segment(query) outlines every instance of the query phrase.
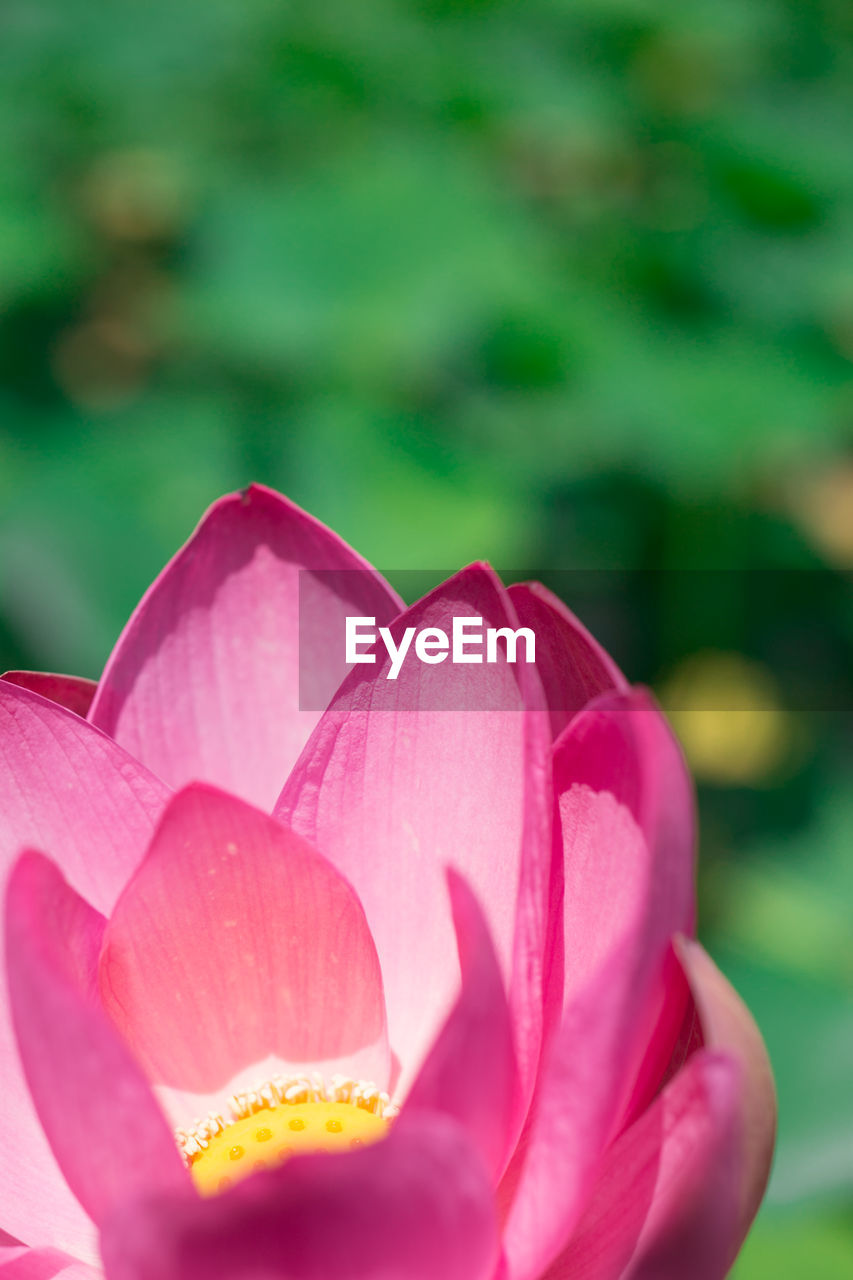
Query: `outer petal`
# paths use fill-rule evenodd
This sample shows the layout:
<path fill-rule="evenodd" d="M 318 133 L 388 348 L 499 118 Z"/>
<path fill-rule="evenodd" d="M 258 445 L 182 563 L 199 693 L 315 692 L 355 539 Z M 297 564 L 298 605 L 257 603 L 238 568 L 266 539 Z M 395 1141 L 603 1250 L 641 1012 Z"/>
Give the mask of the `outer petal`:
<path fill-rule="evenodd" d="M 606 1143 L 625 1122 L 640 1078 L 647 1084 L 663 1073 L 683 1018 L 683 999 L 672 1004 L 670 936 L 691 927 L 693 916 L 693 799 L 679 750 L 659 711 L 643 691 L 601 698 L 574 720 L 555 748 L 555 782 L 561 813 L 565 876 L 563 923 L 565 986 L 562 1020 L 546 1051 L 522 1166 L 513 1170 L 514 1194 L 505 1239 L 511 1276 L 537 1275 L 560 1250 L 581 1211 L 593 1170 Z M 650 1042 L 660 1055 L 653 1069 L 643 1058 Z"/>
<path fill-rule="evenodd" d="M 141 857 L 167 793 L 164 786 L 111 741 L 74 714 L 25 689 L 0 680 L 0 875 L 4 879 L 16 855 L 27 845 L 50 850 L 74 887 L 103 912 L 111 907 L 123 883 Z M 62 1179 L 35 1113 L 21 1070 L 7 1006 L 5 983 L 0 984 L 0 1144 L 3 1150 L 26 1152 L 25 1160 L 0 1160 L 0 1224 L 30 1245 L 59 1245 L 79 1257 L 91 1251 L 92 1226 Z"/>
<path fill-rule="evenodd" d="M 535 697 L 527 691 L 533 668 L 501 661 L 482 666 L 405 662 L 396 681 L 386 680 L 389 663 L 379 658 L 375 666 L 358 668 L 348 677 L 314 734 L 281 797 L 276 812 L 325 853 L 356 886 L 376 941 L 385 981 L 392 1049 L 402 1059 L 402 1087 L 406 1087 L 458 991 L 459 973 L 444 881 L 444 865 L 453 865 L 467 877 L 483 905 L 511 996 L 520 1071 L 529 1079 L 538 1058 L 548 847 L 543 845 L 550 807 L 547 770 L 547 727 L 543 711 L 524 711 Z M 405 628 L 438 627 L 451 634 L 453 617 L 480 617 L 492 628 L 518 625 L 501 585 L 488 568 L 473 566 L 456 575 L 396 620 L 391 630 L 397 644 Z"/>
<path fill-rule="evenodd" d="M 28 690 L 0 680 L 0 869 L 5 873 L 18 853 L 27 845 L 49 850 L 74 887 L 100 911 L 108 911 L 141 857 L 169 793 L 159 781 L 108 738 L 69 711 Z"/>
<path fill-rule="evenodd" d="M 517 1083 L 510 1013 L 495 953 L 482 912 L 473 894 L 460 876 L 450 871 L 449 881 L 462 973 L 462 991 L 454 1009 L 430 1051 L 408 1097 L 405 1110 L 407 1116 L 421 1110 L 437 1110 L 453 1116 L 461 1124 L 483 1156 L 496 1184 L 504 1169 L 517 1099 Z"/>
<path fill-rule="evenodd" d="M 729 1054 L 739 1065 L 738 1167 L 739 1171 L 739 1199 L 733 1256 L 745 1236 L 763 1198 L 770 1172 L 776 1132 L 776 1093 L 770 1062 L 760 1033 L 745 1005 L 699 944 L 683 937 L 678 944 L 678 953 L 688 979 L 699 1016 L 706 1046 Z"/>
<path fill-rule="evenodd" d="M 244 1275 L 263 1280 L 286 1277 L 292 1280 L 492 1280 L 498 1247 L 492 1194 L 483 1167 L 455 1124 L 435 1115 L 397 1124 L 386 1141 L 350 1154 L 296 1157 L 273 1173 L 261 1174 L 218 1196 L 186 1207 L 167 1203 L 131 1206 L 109 1226 L 102 1240 L 108 1280 L 227 1280 Z"/>
<path fill-rule="evenodd" d="M 8 683 L 28 689 L 64 707 L 82 717 L 86 716 L 97 688 L 97 682 L 82 677 L 27 671 L 8 671 L 1 678 Z"/>
<path fill-rule="evenodd" d="M 687 972 L 701 1020 L 706 1047 L 693 1055 L 650 1108 L 612 1147 L 602 1163 L 588 1206 L 572 1242 L 547 1275 L 547 1280 L 679 1280 L 687 1275 L 698 1280 L 721 1280 L 732 1264 L 763 1195 L 769 1171 L 775 1130 L 775 1092 L 767 1056 L 760 1035 L 746 1008 L 698 944 L 682 941 L 678 949 Z"/>
<path fill-rule="evenodd" d="M 142 1074 L 98 1005 L 96 991 L 97 958 L 105 921 L 66 884 L 54 865 L 39 854 L 27 853 L 19 860 L 10 878 L 7 900 L 7 966 L 12 1012 L 25 1074 L 38 1114 L 64 1176 L 91 1218 L 99 1222 L 122 1197 L 157 1188 L 181 1193 L 189 1181 L 171 1134 Z"/>
<path fill-rule="evenodd" d="M 5 1258 L 5 1251 L 0 1251 L 0 1277 L 4 1280 L 99 1280 L 103 1273 L 100 1269 L 75 1260 L 68 1255 L 54 1249 L 32 1250 L 24 1248 L 17 1252 L 17 1257 Z"/>
<path fill-rule="evenodd" d="M 205 1094 L 221 1089 L 241 1070 L 274 1056 L 289 1064 L 332 1062 L 383 1085 L 387 1079 L 388 1057 L 381 975 L 375 949 L 359 903 L 351 888 L 322 857 L 272 818 L 211 787 L 197 783 L 178 794 L 170 804 L 143 863 L 125 889 L 106 928 L 100 966 L 101 995 L 105 1006 L 155 1083 Z"/>
<path fill-rule="evenodd" d="M 175 787 L 196 779 L 211 781 L 269 810 L 320 713 L 300 709 L 300 572 L 325 571 L 316 579 L 304 578 L 305 601 L 310 601 L 302 674 L 322 686 L 325 672 L 340 671 L 340 656 L 330 648 L 329 637 L 339 633 L 344 614 L 376 616 L 382 623 L 403 607 L 388 585 L 332 532 L 280 496 L 258 485 L 216 502 L 189 541 L 148 591 L 127 625 L 105 669 L 89 718 Z"/>
<path fill-rule="evenodd" d="M 608 1151 L 592 1189 L 589 1204 L 568 1247 L 548 1270 L 542 1280 L 624 1280 L 629 1276 L 648 1280 L 720 1280 L 725 1273 L 729 1250 L 727 1235 L 733 1211 L 736 1164 L 734 1129 L 738 1082 L 732 1063 L 721 1055 L 703 1053 L 696 1056 L 649 1109 Z"/>
<path fill-rule="evenodd" d="M 628 684 L 618 667 L 564 603 L 538 582 L 515 584 L 508 589 L 521 625 L 533 628 L 536 638 L 537 666 L 550 714 L 553 737 L 558 737 L 574 715 L 596 697 L 607 692 L 627 692 Z"/>

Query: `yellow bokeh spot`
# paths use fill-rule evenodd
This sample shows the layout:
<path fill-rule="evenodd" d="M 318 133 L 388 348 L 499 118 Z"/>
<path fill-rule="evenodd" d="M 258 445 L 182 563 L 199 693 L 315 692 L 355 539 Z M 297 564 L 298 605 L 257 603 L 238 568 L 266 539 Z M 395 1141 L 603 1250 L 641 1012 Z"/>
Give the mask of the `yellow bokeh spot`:
<path fill-rule="evenodd" d="M 795 728 L 791 714 L 782 706 L 772 675 L 765 667 L 737 653 L 708 651 L 692 655 L 681 664 L 661 691 L 661 701 L 683 746 L 690 766 L 699 779 L 721 785 L 757 785 L 769 780 L 782 767 L 792 748 Z"/>
<path fill-rule="evenodd" d="M 197 1189 L 204 1195 L 212 1195 L 224 1190 L 256 1171 L 273 1168 L 294 1155 L 310 1152 L 343 1152 L 373 1143 L 383 1138 L 388 1130 L 388 1120 L 352 1103 L 312 1101 L 266 1109 L 231 1123 L 210 1139 L 206 1148 L 194 1157 L 190 1167 Z"/>
<path fill-rule="evenodd" d="M 835 459 L 830 465 L 799 477 L 793 488 L 791 505 L 797 518 L 810 540 L 829 561 L 847 570 L 853 563 L 853 464 L 849 460 Z"/>

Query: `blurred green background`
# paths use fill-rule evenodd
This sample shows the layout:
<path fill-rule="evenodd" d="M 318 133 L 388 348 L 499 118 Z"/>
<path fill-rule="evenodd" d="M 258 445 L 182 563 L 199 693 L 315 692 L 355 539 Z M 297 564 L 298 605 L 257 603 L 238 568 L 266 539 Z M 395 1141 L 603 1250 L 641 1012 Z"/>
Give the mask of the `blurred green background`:
<path fill-rule="evenodd" d="M 701 784 L 703 937 L 755 1009 L 776 1063 L 781 1107 L 778 1156 L 768 1201 L 735 1273 L 739 1280 L 853 1275 L 853 738 L 851 734 L 853 510 L 853 13 L 849 0 L 312 0 L 151 0 L 143 7 L 82 0 L 4 0 L 0 14 L 0 664 L 97 673 L 132 604 L 213 498 L 254 478 L 276 486 L 326 520 L 383 569 L 454 568 L 478 556 L 558 582 L 560 569 L 588 569 L 597 588 L 579 611 L 612 644 L 630 677 L 651 682 L 671 709 Z M 757 617 L 744 606 L 747 570 L 775 583 Z"/>

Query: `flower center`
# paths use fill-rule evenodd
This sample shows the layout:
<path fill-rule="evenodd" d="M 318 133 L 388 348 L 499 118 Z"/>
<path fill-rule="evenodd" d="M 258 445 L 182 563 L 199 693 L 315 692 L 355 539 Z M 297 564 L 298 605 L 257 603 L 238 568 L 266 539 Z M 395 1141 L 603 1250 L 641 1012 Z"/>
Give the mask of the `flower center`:
<path fill-rule="evenodd" d="M 340 1152 L 366 1146 L 385 1137 L 393 1113 L 388 1096 L 367 1083 L 336 1078 L 329 1086 L 319 1077 L 274 1078 L 256 1089 L 231 1097 L 229 1106 L 235 1118 L 230 1123 L 214 1113 L 196 1124 L 191 1131 L 178 1130 L 177 1139 L 201 1195 L 212 1195 L 224 1190 L 256 1171 L 273 1168 L 294 1155 L 309 1152 Z"/>

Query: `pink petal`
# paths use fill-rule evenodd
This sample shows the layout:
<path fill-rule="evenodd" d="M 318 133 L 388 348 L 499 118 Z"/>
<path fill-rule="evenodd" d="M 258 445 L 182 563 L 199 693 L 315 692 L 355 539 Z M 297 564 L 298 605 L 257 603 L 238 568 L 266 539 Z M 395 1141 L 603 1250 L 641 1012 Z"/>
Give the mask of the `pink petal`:
<path fill-rule="evenodd" d="M 353 883 L 363 903 L 383 967 L 392 1047 L 403 1065 L 401 1088 L 406 1088 L 459 991 L 459 972 L 444 880 L 444 865 L 451 864 L 469 880 L 484 909 L 512 1001 L 520 1072 L 529 1080 L 538 1058 L 548 839 L 547 725 L 542 710 L 524 711 L 536 702 L 533 667 L 505 662 L 478 666 L 405 662 L 395 682 L 385 679 L 389 664 L 382 651 L 375 666 L 356 668 L 343 685 L 306 748 L 275 811 L 327 855 Z M 438 627 L 450 635 L 453 617 L 483 617 L 488 628 L 518 625 L 501 584 L 487 568 L 474 566 L 459 573 L 397 619 L 390 629 L 397 643 L 405 627 Z"/>
<path fill-rule="evenodd" d="M 679 749 L 660 713 L 646 692 L 602 697 L 578 715 L 555 746 L 554 769 L 564 844 L 563 940 L 565 971 L 562 1018 L 545 1056 L 522 1166 L 512 1170 L 515 1192 L 504 1239 L 511 1276 L 535 1275 L 555 1256 L 575 1224 L 594 1167 L 605 1144 L 637 1108 L 636 1087 L 641 1074 L 648 1086 L 654 1077 L 645 1058 L 650 1042 L 656 1046 L 658 1080 L 670 1056 L 683 1017 L 683 999 L 674 1008 L 668 999 L 684 990 L 671 980 L 671 934 L 691 928 L 693 916 L 693 797 Z"/>
<path fill-rule="evenodd" d="M 106 736 L 69 711 L 28 690 L 0 680 L 0 868 L 4 873 L 25 845 L 48 850 L 76 890 L 102 912 L 110 910 L 126 880 L 140 860 L 169 792 L 159 781 Z"/>
<path fill-rule="evenodd" d="M 550 713 L 553 737 L 557 737 L 577 712 L 603 692 L 627 692 L 628 684 L 618 667 L 565 604 L 538 582 L 515 584 L 508 589 L 521 625 L 532 628 L 536 636 L 537 667 Z"/>
<path fill-rule="evenodd" d="M 189 541 L 150 588 L 127 625 L 106 668 L 89 717 L 175 788 L 195 779 L 213 782 L 269 810 L 319 715 L 319 710 L 300 710 L 300 575 L 304 570 L 325 571 L 318 579 L 302 576 L 310 608 L 306 612 L 302 674 L 312 689 L 342 666 L 329 638 L 340 631 L 344 614 L 376 616 L 381 624 L 403 607 L 388 585 L 331 531 L 275 493 L 258 485 L 216 502 Z"/>
<path fill-rule="evenodd" d="M 592 1187 L 589 1204 L 568 1247 L 546 1272 L 542 1280 L 627 1280 L 628 1276 L 653 1280 L 720 1280 L 728 1267 L 728 1234 L 734 1202 L 733 1188 L 736 1171 L 733 1122 L 738 1088 L 732 1063 L 719 1054 L 698 1053 L 644 1115 L 609 1149 Z M 540 1273 L 530 1272 L 528 1280 L 539 1280 Z"/>
<path fill-rule="evenodd" d="M 482 1155 L 496 1184 L 504 1167 L 518 1099 L 511 1019 L 497 958 L 481 908 L 462 877 L 450 871 L 449 883 L 462 972 L 462 992 L 449 1018 L 432 1047 L 408 1097 L 405 1108 L 406 1117 L 420 1110 L 442 1111 L 458 1120 Z"/>
<path fill-rule="evenodd" d="M 0 680 L 0 879 L 4 880 L 15 857 L 27 846 L 49 849 L 73 886 L 101 911 L 108 911 L 142 854 L 167 794 L 163 786 L 110 740 L 71 712 L 28 690 Z M 81 1258 L 92 1251 L 92 1225 L 65 1184 L 41 1129 L 20 1067 L 3 981 L 0 986 L 0 1148 L 10 1152 L 26 1152 L 26 1158 L 0 1160 L 0 1224 L 31 1245 L 60 1245 Z"/>
<path fill-rule="evenodd" d="M 82 717 L 86 716 L 97 688 L 97 682 L 82 677 L 27 671 L 8 671 L 0 678 L 9 683 L 32 691 L 64 707 Z"/>
<path fill-rule="evenodd" d="M 103 1249 L 110 1280 L 229 1280 L 244 1275 L 263 1280 L 286 1276 L 288 1280 L 472 1280 L 492 1280 L 498 1245 L 492 1195 L 481 1163 L 454 1123 L 445 1117 L 435 1115 L 397 1124 L 386 1141 L 353 1153 L 296 1157 L 274 1172 L 258 1174 L 219 1196 L 182 1205 L 165 1201 L 129 1206 L 105 1229 Z"/>
<path fill-rule="evenodd" d="M 776 1121 L 775 1091 L 766 1051 L 751 1015 L 699 945 L 682 939 L 678 947 L 701 1019 L 706 1048 L 694 1054 L 646 1113 L 614 1143 L 601 1165 L 587 1209 L 568 1248 L 547 1275 L 547 1280 L 681 1280 L 723 1280 L 734 1260 L 763 1195 L 770 1168 Z"/>
<path fill-rule="evenodd" d="M 31 1251 L 28 1247 L 7 1233 L 0 1231 L 0 1274 L 2 1274 L 2 1269 L 10 1263 L 18 1260 Z"/>
<path fill-rule="evenodd" d="M 16 1257 L 5 1258 L 5 1251 L 0 1251 L 0 1279 L 5 1280 L 101 1280 L 103 1273 L 100 1269 L 75 1260 L 68 1255 L 50 1248 L 34 1250 L 23 1248 L 16 1251 Z"/>
<path fill-rule="evenodd" d="M 274 819 L 205 784 L 193 784 L 171 800 L 144 861 L 122 894 L 106 929 L 100 967 L 102 1002 L 152 1079 L 179 1089 L 208 1093 L 224 1087 L 236 1073 L 272 1055 L 293 1066 L 345 1060 L 380 1086 L 388 1079 L 388 1057 L 381 972 L 360 904 L 351 888 L 323 858 Z"/>
<path fill-rule="evenodd" d="M 700 1019 L 705 1043 L 709 1048 L 724 1051 L 739 1063 L 739 1168 L 741 1172 L 738 1221 L 736 1232 L 738 1246 L 745 1236 L 762 1200 L 769 1176 L 776 1134 L 776 1094 L 771 1065 L 760 1033 L 748 1009 L 699 944 L 682 937 L 678 946 L 678 954 L 687 976 Z"/>
<path fill-rule="evenodd" d="M 24 1071 L 39 1118 L 67 1182 L 93 1220 L 100 1221 L 121 1197 L 155 1189 L 182 1191 L 189 1182 L 173 1138 L 141 1072 L 98 1006 L 96 993 L 97 959 L 105 920 L 71 889 L 54 866 L 40 854 L 26 853 L 18 861 L 9 880 L 6 911 L 6 958 L 12 1014 Z"/>
<path fill-rule="evenodd" d="M 564 877 L 563 928 L 566 979 L 563 999 L 565 1007 L 584 989 L 619 940 L 629 936 L 633 942 L 651 934 L 660 960 L 674 931 L 692 928 L 695 837 L 693 789 L 675 738 L 650 695 L 639 688 L 625 694 L 601 697 L 579 716 L 555 746 L 554 775 L 562 828 Z"/>

